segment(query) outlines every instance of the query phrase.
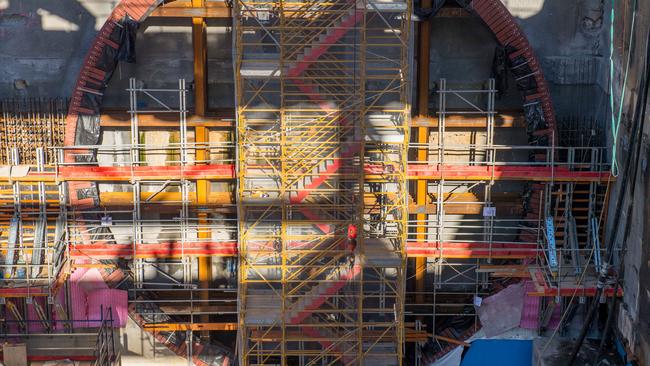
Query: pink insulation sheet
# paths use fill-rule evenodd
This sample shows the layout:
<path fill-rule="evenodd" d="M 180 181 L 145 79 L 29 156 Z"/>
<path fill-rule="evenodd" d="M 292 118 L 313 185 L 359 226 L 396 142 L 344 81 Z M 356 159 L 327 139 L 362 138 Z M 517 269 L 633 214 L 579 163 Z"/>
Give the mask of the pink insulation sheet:
<path fill-rule="evenodd" d="M 78 268 L 71 274 L 68 282 L 70 291 L 71 313 L 71 317 L 73 328 L 84 328 L 88 327 L 87 306 L 86 294 L 80 284 L 81 279 L 89 269 L 85 268 Z"/>
<path fill-rule="evenodd" d="M 41 322 L 35 307 L 33 304 L 27 304 L 27 311 L 28 329 L 30 333 L 38 333 L 45 332 L 45 328 Z M 38 303 L 44 312 L 46 308 L 45 306 L 46 298 L 34 298 L 33 301 Z"/>
<path fill-rule="evenodd" d="M 79 268 L 71 274 L 69 281 L 71 298 L 73 327 L 77 328 L 98 327 L 100 324 L 98 320 L 102 319 L 102 308 L 105 315 L 109 306 L 112 310 L 115 327 L 125 327 L 128 314 L 128 296 L 126 291 L 114 289 L 110 289 L 103 279 L 101 274 L 98 269 L 92 268 Z"/>
<path fill-rule="evenodd" d="M 538 329 L 539 325 L 539 307 L 541 298 L 537 296 L 532 296 L 526 295 L 530 292 L 535 292 L 536 290 L 533 281 L 524 281 L 524 301 L 520 323 L 520 327 L 526 329 Z M 558 327 L 561 317 L 561 306 L 556 306 L 549 322 L 548 329 L 554 330 Z"/>
<path fill-rule="evenodd" d="M 90 292 L 87 297 L 88 311 L 88 319 L 101 319 L 102 308 L 105 316 L 110 306 L 113 319 L 113 326 L 122 328 L 126 326 L 128 315 L 128 295 L 127 291 L 116 289 L 102 289 Z M 99 326 L 99 322 L 90 322 L 90 327 L 95 327 Z"/>

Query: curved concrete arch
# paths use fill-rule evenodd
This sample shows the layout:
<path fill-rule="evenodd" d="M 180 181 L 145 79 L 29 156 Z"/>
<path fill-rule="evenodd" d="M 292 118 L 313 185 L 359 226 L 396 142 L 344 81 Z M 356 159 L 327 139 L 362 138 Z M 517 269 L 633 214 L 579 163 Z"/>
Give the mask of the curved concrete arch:
<path fill-rule="evenodd" d="M 541 123 L 529 127 L 529 131 L 533 136 L 547 139 L 539 145 L 552 144 L 548 139 L 552 139 L 556 129 L 556 121 L 552 98 L 539 61 L 525 34 L 515 18 L 500 0 L 472 0 L 464 4 L 465 8 L 480 18 L 492 32 L 501 46 L 505 48 L 507 54 L 510 71 L 514 74 L 518 87 L 524 98 L 524 107 L 528 122 L 532 123 L 531 118 L 541 118 Z M 462 4 L 462 0 L 457 0 Z"/>
<path fill-rule="evenodd" d="M 117 59 L 105 60 L 109 56 L 114 56 L 121 46 L 120 23 L 126 16 L 137 22 L 143 21 L 149 13 L 159 5 L 164 0 L 122 0 L 114 9 L 96 36 L 86 55 L 73 91 L 66 121 L 66 131 L 64 143 L 67 146 L 76 145 L 77 124 L 79 116 L 86 115 L 92 115 L 96 112 L 91 109 L 84 103 L 84 99 L 90 94 L 101 97 L 104 91 L 117 63 Z"/>
<path fill-rule="evenodd" d="M 82 129 L 93 131 L 99 131 L 99 108 L 104 91 L 117 64 L 117 54 L 122 45 L 122 21 L 127 18 L 140 23 L 164 0 L 121 0 L 97 34 L 85 58 L 72 94 L 71 101 L 66 121 L 66 130 L 64 144 L 68 146 L 84 145 L 79 136 Z M 477 15 L 491 30 L 502 47 L 506 48 L 511 65 L 521 91 L 524 95 L 524 105 L 529 123 L 533 119 L 539 123 L 529 126 L 529 131 L 536 139 L 534 144 L 550 145 L 556 130 L 555 114 L 550 93 L 538 60 L 524 33 L 514 17 L 499 0 L 473 0 L 464 4 L 465 8 Z M 95 199 L 85 194 L 94 187 L 89 183 L 69 183 L 70 202 L 75 205 L 92 207 L 96 204 Z M 531 201 L 528 205 L 529 215 L 537 215 L 540 201 Z M 75 162 L 75 151 L 66 151 L 65 162 Z M 201 363 L 200 356 L 195 356 L 194 363 Z M 533 192 L 541 189 L 533 187 Z M 179 346 L 179 352 L 185 350 Z"/>
<path fill-rule="evenodd" d="M 119 4 L 115 7 L 95 37 L 85 57 L 71 97 L 66 123 L 64 146 L 93 145 L 99 142 L 99 110 L 104 93 L 115 69 L 126 42 L 127 22 L 142 22 L 163 0 L 121 0 Z M 70 204 L 80 208 L 93 207 L 98 204 L 98 194 L 94 184 L 86 182 L 69 182 L 68 187 Z M 63 157 L 65 163 L 73 163 L 79 161 L 92 161 L 91 154 L 88 150 L 66 150 Z"/>
<path fill-rule="evenodd" d="M 105 22 L 92 43 L 86 55 L 72 94 L 66 122 L 64 146 L 94 145 L 98 143 L 100 107 L 103 95 L 120 58 L 124 47 L 128 47 L 127 35 L 129 22 L 141 23 L 163 0 L 121 0 Z M 193 342 L 193 353 L 192 362 L 196 365 L 206 366 L 216 364 L 228 365 L 231 361 L 231 355 L 222 347 L 196 338 Z M 96 184 L 88 182 L 68 182 L 69 202 L 77 208 L 94 207 L 98 204 Z M 187 343 L 184 338 L 173 332 L 156 332 L 155 338 L 173 352 L 184 357 L 186 353 Z M 69 164 L 78 161 L 78 155 L 91 155 L 90 150 L 65 150 L 64 161 Z M 129 307 L 137 323 L 143 324 L 148 314 L 135 312 L 134 307 Z M 102 273 L 106 281 L 115 274 Z M 92 161 L 92 159 L 82 158 L 83 161 Z M 84 223 L 81 216 L 79 222 Z M 125 276 L 118 272 L 117 276 Z"/>
<path fill-rule="evenodd" d="M 554 146 L 557 133 L 557 124 L 551 95 L 539 61 L 522 29 L 515 18 L 500 0 L 456 0 L 468 10 L 482 20 L 495 36 L 499 44 L 504 48 L 507 55 L 509 68 L 517 82 L 517 86 L 523 96 L 523 106 L 529 138 L 529 144 L 536 146 Z M 534 221 L 540 220 L 541 196 L 545 188 L 544 184 L 532 184 L 527 190 L 524 201 L 524 219 Z M 519 239 L 523 242 L 533 242 L 537 240 L 535 234 L 523 230 L 519 235 Z M 535 162 L 544 162 L 546 154 L 532 154 Z M 527 226 L 525 221 L 522 225 Z"/>

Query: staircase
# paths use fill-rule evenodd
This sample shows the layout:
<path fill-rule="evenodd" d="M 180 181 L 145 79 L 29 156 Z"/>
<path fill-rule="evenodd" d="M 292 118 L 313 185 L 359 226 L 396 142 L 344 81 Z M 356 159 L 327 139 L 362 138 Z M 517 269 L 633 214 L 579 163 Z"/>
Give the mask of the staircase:
<path fill-rule="evenodd" d="M 287 322 L 291 324 L 299 324 L 312 314 L 323 305 L 334 295 L 338 293 L 344 286 L 358 278 L 361 272 L 361 268 L 358 264 L 351 268 L 344 264 L 336 271 L 340 272 L 336 279 L 332 279 L 327 282 L 323 282 L 313 288 L 299 299 L 296 303 L 292 304 L 288 312 L 285 317 Z M 358 260 L 354 262 L 359 263 Z"/>
<path fill-rule="evenodd" d="M 363 19 L 363 13 L 354 8 L 348 10 L 346 14 L 336 19 L 327 29 L 325 33 L 321 34 L 312 42 L 310 46 L 305 47 L 297 57 L 297 61 L 286 71 L 289 78 L 296 78 L 303 74 L 311 65 L 328 51 L 330 47 L 335 44 L 348 33 L 348 31 Z M 306 88 L 311 88 L 305 85 Z"/>
<path fill-rule="evenodd" d="M 301 325 L 301 330 L 304 334 L 318 342 L 324 348 L 321 357 L 327 356 L 329 351 L 334 351 L 342 354 L 341 359 L 344 365 L 353 365 L 356 355 L 353 351 L 350 355 L 346 354 L 351 348 L 334 330 L 326 327 L 310 326 L 306 324 L 321 324 L 325 323 L 323 315 L 328 311 L 325 309 L 317 314 L 315 312 L 319 309 L 333 296 L 337 294 L 347 285 L 358 279 L 362 269 L 358 264 L 351 268 L 345 263 L 329 273 L 327 280 L 313 287 L 285 310 L 284 322 L 291 325 Z M 272 325 L 277 323 L 282 319 L 281 300 L 278 293 L 269 290 L 261 291 L 253 291 L 249 290 L 246 305 L 246 322 L 250 325 Z M 354 263 L 359 263 L 358 258 Z"/>
<path fill-rule="evenodd" d="M 405 73 L 386 72 L 385 58 L 373 63 L 380 80 L 372 79 L 374 90 L 367 85 L 360 58 L 373 52 L 359 41 L 376 30 L 363 28 L 365 20 L 378 22 L 385 16 L 352 0 L 336 0 L 330 2 L 274 3 L 271 7 L 250 1 L 235 10 L 239 40 L 237 69 L 246 71 L 239 73 L 239 140 L 248 144 L 239 154 L 244 189 L 240 201 L 240 235 L 242 279 L 240 297 L 242 308 L 242 364 L 265 364 L 303 362 L 310 364 L 359 365 L 365 356 L 374 353 L 379 341 L 363 344 L 358 338 L 373 339 L 375 328 L 366 335 L 363 321 L 372 321 L 383 329 L 391 328 L 390 337 L 380 339 L 393 344 L 391 354 L 399 353 L 394 304 L 401 308 L 395 294 L 377 296 L 374 281 L 370 285 L 364 307 L 385 309 L 362 315 L 360 309 L 364 286 L 353 285 L 362 280 L 362 271 L 384 273 L 383 265 L 401 268 L 402 259 L 395 247 L 401 247 L 395 233 L 388 233 L 394 245 L 391 256 L 381 258 L 382 244 L 369 256 L 359 255 L 351 268 L 347 262 L 346 229 L 350 224 L 359 225 L 365 220 L 361 190 L 365 188 L 361 152 L 367 137 L 362 134 L 364 123 L 376 124 L 370 137 L 380 145 L 393 139 L 403 143 L 405 135 L 399 133 L 404 118 L 382 113 L 401 103 L 402 93 L 392 91 L 389 97 L 375 105 L 381 94 Z M 388 11 L 404 12 L 406 2 L 379 0 L 377 6 Z M 249 55 L 259 53 L 260 44 L 270 45 L 268 37 L 273 37 L 276 51 L 263 60 Z M 251 196 L 248 192 L 254 186 L 268 187 L 267 202 Z M 382 275 L 390 292 L 399 293 L 401 280 Z M 407 15 L 395 17 L 389 19 L 404 32 Z M 402 55 L 402 40 L 393 39 L 396 55 Z M 388 191 L 399 185 L 392 180 L 383 187 Z M 265 13 L 264 19 L 250 19 L 258 11 Z M 384 175 L 389 180 L 402 175 L 392 172 Z M 256 152 L 265 150 L 273 153 L 265 157 Z M 275 66 L 279 72 L 261 73 Z M 264 171 L 253 172 L 254 166 L 263 166 Z M 381 46 L 393 47 L 382 38 Z M 389 155 L 401 156 L 401 144 L 397 152 Z M 369 87 L 369 100 L 363 93 Z"/>

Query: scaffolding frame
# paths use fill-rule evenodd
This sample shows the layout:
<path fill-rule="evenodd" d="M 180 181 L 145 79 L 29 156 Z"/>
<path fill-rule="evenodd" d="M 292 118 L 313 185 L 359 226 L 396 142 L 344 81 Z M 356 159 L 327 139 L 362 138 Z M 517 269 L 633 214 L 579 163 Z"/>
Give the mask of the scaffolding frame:
<path fill-rule="evenodd" d="M 409 316 L 430 318 L 433 324 L 432 335 L 462 340 L 480 328 L 474 301 L 490 294 L 489 287 L 497 280 L 512 277 L 530 278 L 539 290 L 530 294 L 543 297 L 564 296 L 577 288 L 561 281 L 569 269 L 578 275 L 589 267 L 597 268 L 596 262 L 586 263 L 586 258 L 601 233 L 594 216 L 602 217 L 603 205 L 597 202 L 596 197 L 608 181 L 573 181 L 557 177 L 555 172 L 563 169 L 570 172 L 603 171 L 608 168 L 605 148 L 590 146 L 564 147 L 555 146 L 505 145 L 495 142 L 495 87 L 493 79 L 486 82 L 483 88 L 459 90 L 448 88 L 446 80 L 442 79 L 438 83 L 438 114 L 437 129 L 429 131 L 426 142 L 411 143 L 410 149 L 417 151 L 425 150 L 427 159 L 408 162 L 412 165 L 436 166 L 439 171 L 434 179 L 428 177 L 426 206 L 418 205 L 418 212 L 426 212 L 425 220 L 418 218 L 409 220 L 409 247 L 416 252 L 421 248 L 429 260 L 426 266 L 433 275 L 432 289 L 426 292 L 409 292 L 407 307 Z M 500 184 L 510 184 L 508 180 L 495 175 L 496 167 L 510 168 L 519 166 L 549 168 L 547 182 L 530 182 L 541 187 L 531 199 L 540 201 L 539 210 L 530 219 L 522 216 L 523 212 L 496 212 L 503 209 L 503 199 L 517 200 L 493 189 Z M 475 127 L 469 127 L 477 136 L 474 140 L 460 141 L 450 133 L 447 141 L 446 118 L 447 114 L 472 116 L 485 118 L 485 130 Z M 588 202 L 585 208 L 589 223 L 582 226 L 591 233 L 579 242 L 576 236 L 573 243 L 565 243 L 556 227 L 560 226 L 566 229 L 577 202 Z M 469 166 L 489 167 L 492 176 L 465 180 L 446 175 L 446 171 Z M 437 324 L 441 319 L 449 317 L 473 317 L 473 325 L 461 335 L 448 329 L 438 329 Z M 585 296 L 593 286 L 595 278 L 592 273 L 576 292 Z M 582 186 L 588 199 L 574 197 L 575 186 Z M 529 262 L 522 265 L 503 263 L 515 259 Z M 457 298 L 453 304 L 442 300 L 443 298 Z M 414 302 L 412 297 L 422 296 L 420 301 Z M 569 258 L 575 262 L 573 266 L 567 264 Z M 450 104 L 450 98 L 454 98 L 457 105 Z M 480 210 L 468 209 L 480 205 Z M 522 206 L 525 197 L 519 197 Z M 443 342 L 434 337 L 434 342 Z"/>
<path fill-rule="evenodd" d="M 240 282 L 239 295 L 239 353 L 242 364 L 361 364 L 375 361 L 401 365 L 403 338 L 402 317 L 405 263 L 404 245 L 406 233 L 406 157 L 410 112 L 408 103 L 410 79 L 407 44 L 410 40 L 409 3 L 396 2 L 397 7 L 381 9 L 372 1 L 311 1 L 299 3 L 238 1 L 235 7 L 235 68 L 238 110 L 238 186 Z M 358 239 L 352 239 L 346 234 L 349 228 L 358 231 Z M 384 136 L 400 136 L 399 141 L 384 141 Z M 387 253 L 388 264 L 376 260 Z M 372 166 L 372 174 L 365 175 L 365 165 Z M 378 49 L 390 56 L 379 55 Z"/>
<path fill-rule="evenodd" d="M 2 254 L 0 288 L 10 292 L 12 288 L 16 289 L 15 297 L 25 297 L 31 302 L 33 297 L 48 297 L 48 304 L 52 304 L 52 297 L 61 283 L 60 273 L 66 264 L 67 258 L 64 238 L 66 229 L 66 221 L 61 219 L 61 212 L 65 212 L 65 192 L 61 186 L 50 182 L 38 181 L 30 182 L 8 181 L 0 191 L 0 198 L 3 221 L 1 225 L 6 229 L 0 239 L 0 250 Z M 10 174 L 22 175 L 32 169 L 40 173 L 52 170 L 52 166 L 47 164 L 47 150 L 39 146 L 31 152 L 36 162 L 32 167 L 22 163 L 19 158 L 24 155 L 17 146 L 10 149 L 11 164 L 5 167 Z"/>

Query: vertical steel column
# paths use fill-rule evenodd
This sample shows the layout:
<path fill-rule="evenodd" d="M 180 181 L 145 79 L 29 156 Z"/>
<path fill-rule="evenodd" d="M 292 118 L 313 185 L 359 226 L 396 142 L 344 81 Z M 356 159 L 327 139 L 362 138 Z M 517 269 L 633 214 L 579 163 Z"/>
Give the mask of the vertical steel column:
<path fill-rule="evenodd" d="M 195 17 L 192 20 L 192 39 L 194 58 L 194 82 L 195 92 L 194 96 L 195 112 L 196 116 L 205 116 L 207 112 L 207 35 L 205 18 Z M 204 149 L 202 145 L 208 141 L 208 130 L 203 126 L 199 126 L 194 129 L 196 146 L 195 155 L 196 164 L 203 164 L 210 159 L 208 150 Z M 198 258 L 198 266 L 200 286 L 203 290 L 209 288 L 212 275 L 212 259 L 206 256 Z M 200 208 L 206 204 L 210 189 L 208 180 L 198 180 L 196 184 L 197 196 L 197 204 Z M 198 212 L 198 240 L 209 240 L 211 236 L 211 231 L 207 229 L 208 223 L 207 212 Z M 205 0 L 190 0 L 193 8 L 205 7 Z M 200 297 L 202 302 L 209 300 L 209 291 L 200 291 Z M 209 322 L 209 315 L 201 315 L 201 322 Z M 203 331 L 200 336 L 205 337 L 209 336 L 209 331 Z"/>
<path fill-rule="evenodd" d="M 421 117 L 428 117 L 430 66 L 430 22 L 428 19 L 420 23 L 419 34 L 418 70 L 417 71 L 418 79 L 418 112 Z M 427 265 L 427 257 L 416 257 L 414 266 L 415 278 L 416 304 L 421 304 L 425 302 L 425 298 L 424 293 L 426 288 L 425 284 Z M 426 127 L 417 127 L 417 143 L 419 147 L 417 151 L 417 162 L 424 162 L 428 161 L 428 157 L 429 149 L 422 146 L 429 144 L 429 129 Z M 427 229 L 428 214 L 416 214 L 416 242 L 426 242 L 428 227 Z M 428 191 L 428 181 L 424 179 L 419 179 L 416 183 L 416 199 L 417 207 L 426 207 Z M 420 5 L 424 9 L 430 9 L 432 6 L 432 0 L 423 0 Z M 416 353 L 420 349 L 416 347 Z"/>

